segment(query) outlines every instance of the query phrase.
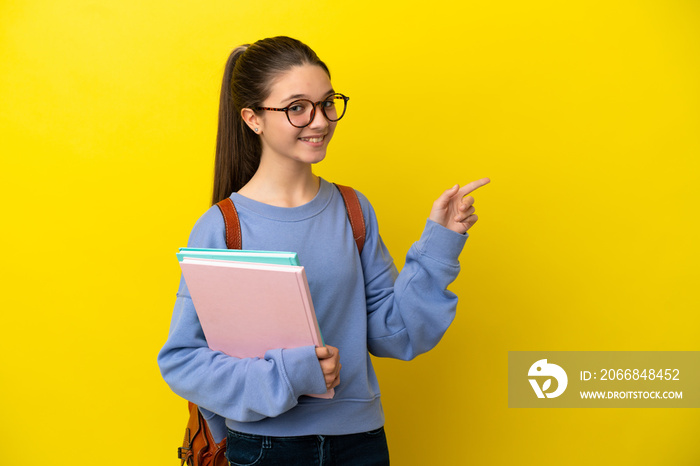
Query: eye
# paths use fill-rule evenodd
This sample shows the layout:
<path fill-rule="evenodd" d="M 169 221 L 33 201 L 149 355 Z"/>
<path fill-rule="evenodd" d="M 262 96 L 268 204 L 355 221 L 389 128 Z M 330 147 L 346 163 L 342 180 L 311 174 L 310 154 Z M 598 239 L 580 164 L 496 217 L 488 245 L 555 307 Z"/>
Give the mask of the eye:
<path fill-rule="evenodd" d="M 331 99 L 323 101 L 322 105 L 323 105 L 324 108 L 332 108 L 335 104 L 334 100 L 331 100 L 334 98 L 331 98 Z"/>
<path fill-rule="evenodd" d="M 308 107 L 308 103 L 297 101 L 299 102 L 294 102 L 289 105 L 288 108 L 288 112 L 294 114 L 302 114 L 306 112 Z"/>

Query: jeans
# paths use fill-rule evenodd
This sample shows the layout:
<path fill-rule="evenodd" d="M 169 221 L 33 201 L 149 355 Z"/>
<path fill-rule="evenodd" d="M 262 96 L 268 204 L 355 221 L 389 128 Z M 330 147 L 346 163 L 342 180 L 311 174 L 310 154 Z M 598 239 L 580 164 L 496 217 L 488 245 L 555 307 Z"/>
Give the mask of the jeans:
<path fill-rule="evenodd" d="M 272 465 L 291 466 L 384 466 L 389 465 L 389 454 L 384 427 L 373 431 L 356 434 L 332 436 L 270 437 L 249 434 L 228 430 L 226 457 L 232 466 Z"/>

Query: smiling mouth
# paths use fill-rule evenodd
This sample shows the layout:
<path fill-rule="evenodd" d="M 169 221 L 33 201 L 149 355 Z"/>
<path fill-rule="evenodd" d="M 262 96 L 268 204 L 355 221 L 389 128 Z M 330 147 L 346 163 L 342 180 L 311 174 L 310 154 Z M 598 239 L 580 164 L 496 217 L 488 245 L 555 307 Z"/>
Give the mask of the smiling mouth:
<path fill-rule="evenodd" d="M 315 143 L 319 143 L 323 141 L 325 137 L 325 134 L 324 136 L 312 137 L 308 137 L 298 138 L 301 140 L 307 142 Z"/>

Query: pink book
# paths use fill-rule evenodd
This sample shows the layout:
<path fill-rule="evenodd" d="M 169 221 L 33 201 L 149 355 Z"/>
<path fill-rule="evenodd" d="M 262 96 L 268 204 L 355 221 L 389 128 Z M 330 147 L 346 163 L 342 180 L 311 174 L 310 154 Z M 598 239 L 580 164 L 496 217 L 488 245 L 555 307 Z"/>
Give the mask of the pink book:
<path fill-rule="evenodd" d="M 238 358 L 263 358 L 267 350 L 279 348 L 292 348 L 311 345 L 324 346 L 311 298 L 304 267 L 298 266 L 264 264 L 185 258 L 180 265 L 204 333 L 210 348 Z M 326 395 L 313 395 L 330 399 L 334 395 L 331 389 Z"/>

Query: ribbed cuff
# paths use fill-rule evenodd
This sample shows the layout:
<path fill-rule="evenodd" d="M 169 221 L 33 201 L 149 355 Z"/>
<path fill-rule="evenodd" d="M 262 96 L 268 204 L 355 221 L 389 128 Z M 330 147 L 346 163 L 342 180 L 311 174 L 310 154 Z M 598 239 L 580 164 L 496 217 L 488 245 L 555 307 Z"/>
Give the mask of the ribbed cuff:
<path fill-rule="evenodd" d="M 292 389 L 293 394 L 297 398 L 302 395 L 326 393 L 326 387 L 325 382 L 321 368 L 317 358 L 314 345 L 282 350 L 283 369 Z"/>
<path fill-rule="evenodd" d="M 460 234 L 442 226 L 432 220 L 428 219 L 424 230 L 416 246 L 420 254 L 424 255 L 443 263 L 454 266 L 459 266 L 458 258 L 465 244 L 468 237 L 468 233 Z"/>

